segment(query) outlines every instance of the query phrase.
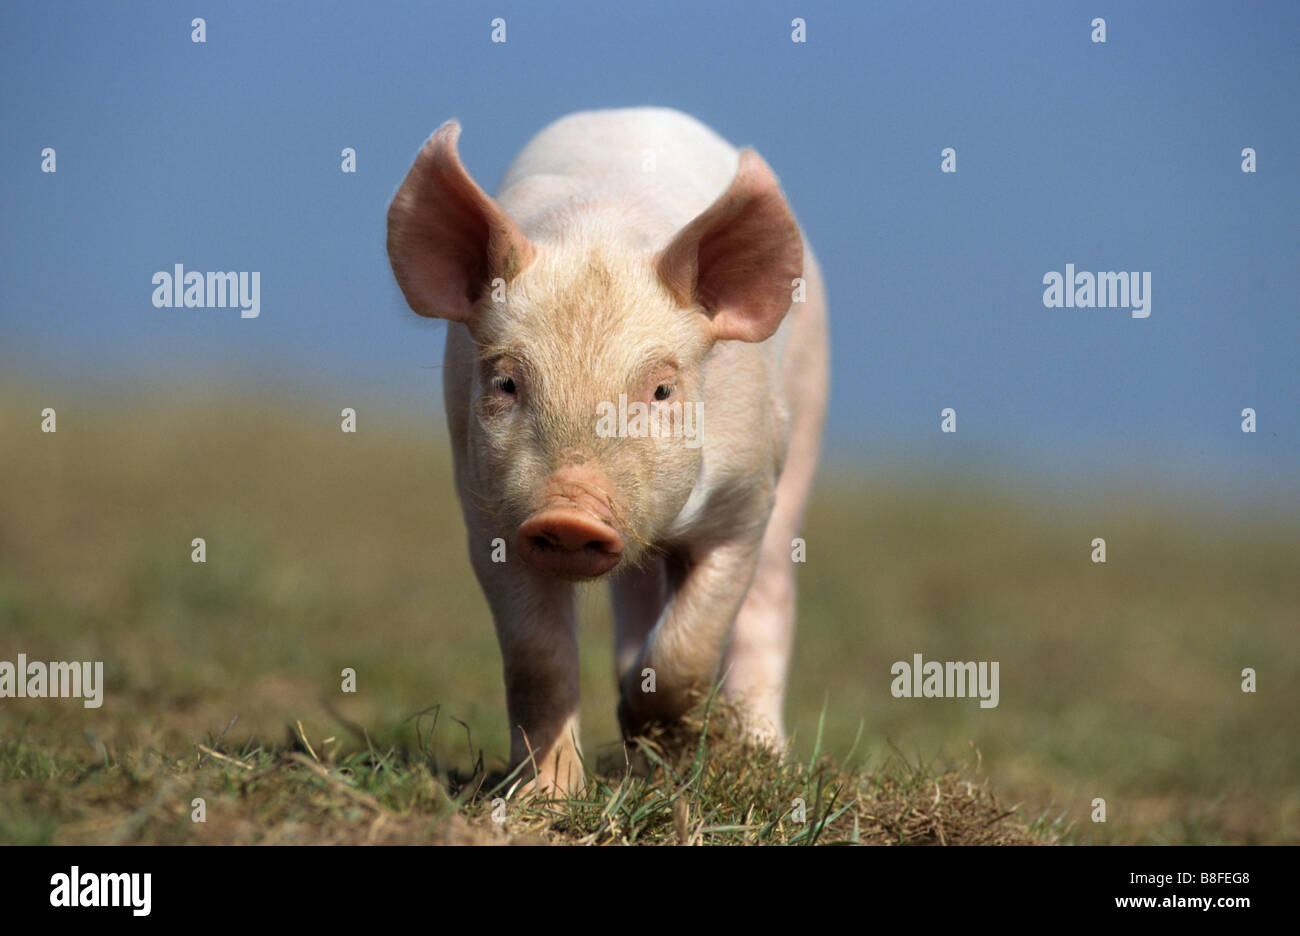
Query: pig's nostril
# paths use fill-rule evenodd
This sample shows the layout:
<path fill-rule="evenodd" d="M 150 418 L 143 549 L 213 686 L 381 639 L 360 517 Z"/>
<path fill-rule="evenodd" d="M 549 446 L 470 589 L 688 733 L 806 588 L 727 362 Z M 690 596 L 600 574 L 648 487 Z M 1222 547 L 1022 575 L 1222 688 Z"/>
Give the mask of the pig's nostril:
<path fill-rule="evenodd" d="M 560 508 L 546 511 L 530 518 L 522 524 L 517 534 L 521 556 L 538 570 L 572 580 L 595 578 L 611 570 L 621 561 L 624 543 L 616 530 L 602 521 L 578 510 Z"/>

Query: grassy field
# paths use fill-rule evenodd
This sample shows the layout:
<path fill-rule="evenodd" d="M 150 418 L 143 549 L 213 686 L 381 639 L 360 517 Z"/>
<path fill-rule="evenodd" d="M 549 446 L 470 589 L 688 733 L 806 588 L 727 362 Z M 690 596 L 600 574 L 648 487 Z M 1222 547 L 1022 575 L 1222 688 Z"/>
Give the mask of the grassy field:
<path fill-rule="evenodd" d="M 104 660 L 107 691 L 102 709 L 85 709 L 78 700 L 0 700 L 0 842 L 870 842 L 1281 843 L 1300 839 L 1300 656 L 1300 557 L 1294 520 L 1249 528 L 1135 491 L 1085 504 L 1026 499 L 1010 489 L 920 478 L 825 476 L 811 511 L 788 720 L 795 734 L 792 756 L 782 764 L 736 748 L 715 710 L 707 743 L 643 749 L 629 774 L 616 730 L 609 616 L 599 591 L 583 596 L 584 742 L 596 780 L 584 798 L 563 804 L 507 803 L 504 824 L 491 819 L 507 746 L 499 658 L 486 609 L 469 570 L 440 427 L 361 415 L 357 435 L 339 432 L 340 401 L 270 406 L 265 399 L 171 393 L 146 398 L 44 398 L 0 382 L 0 660 Z M 1000 706 L 982 710 L 975 701 L 893 699 L 889 666 L 919 652 L 927 659 L 1000 661 Z M 58 408 L 57 434 L 38 431 L 42 407 Z M 1107 537 L 1108 563 L 1089 562 L 1092 537 Z M 1257 668 L 1259 692 L 1242 693 L 1240 671 Z M 192 538 L 206 538 L 207 563 L 190 562 Z M 339 691 L 344 667 L 356 669 L 357 693 Z M 190 822 L 193 797 L 206 800 L 206 823 Z M 1107 822 L 1091 822 L 1093 798 L 1106 799 Z M 795 798 L 806 801 L 807 822 L 789 818 Z"/>

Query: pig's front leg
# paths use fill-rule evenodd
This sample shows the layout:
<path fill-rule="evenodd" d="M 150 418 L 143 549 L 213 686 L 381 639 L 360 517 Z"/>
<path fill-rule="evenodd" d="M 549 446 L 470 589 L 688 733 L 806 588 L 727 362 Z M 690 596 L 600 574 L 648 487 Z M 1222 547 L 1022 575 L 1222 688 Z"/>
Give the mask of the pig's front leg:
<path fill-rule="evenodd" d="M 471 535 L 470 553 L 477 578 L 490 605 L 503 660 L 511 743 L 511 768 L 526 762 L 521 778 L 533 777 L 528 786 L 559 795 L 582 788 L 583 774 L 577 741 L 579 726 L 579 663 L 572 584 L 537 573 L 513 555 L 507 562 L 491 562 L 491 537 Z"/>
<path fill-rule="evenodd" d="M 640 681 L 638 663 L 649 636 L 664 609 L 673 587 L 666 557 L 655 555 L 638 567 L 621 573 L 611 582 L 611 590 L 615 629 L 615 681 L 620 688 L 627 680 Z"/>
<path fill-rule="evenodd" d="M 686 713 L 703 695 L 709 692 L 720 675 L 719 666 L 731 626 L 753 580 L 758 561 L 762 530 L 694 552 L 682 565 L 682 572 L 634 664 L 623 673 L 620 686 L 619 721 L 627 738 L 640 733 L 650 721 L 671 723 Z M 653 691 L 645 691 L 650 681 L 643 675 L 646 669 L 654 670 Z"/>

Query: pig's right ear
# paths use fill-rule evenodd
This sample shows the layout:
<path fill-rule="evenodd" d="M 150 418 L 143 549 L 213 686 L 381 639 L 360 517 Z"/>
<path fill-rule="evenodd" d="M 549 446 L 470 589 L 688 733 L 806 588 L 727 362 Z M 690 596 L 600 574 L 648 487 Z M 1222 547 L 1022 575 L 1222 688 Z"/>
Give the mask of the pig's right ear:
<path fill-rule="evenodd" d="M 508 282 L 531 261 L 535 253 L 533 246 L 499 205 L 472 180 L 459 159 L 456 143 L 461 129 L 455 120 L 443 124 L 425 143 L 390 206 L 387 218 L 387 248 L 394 274 L 411 308 L 421 315 L 466 323 L 483 286 L 498 276 Z"/>

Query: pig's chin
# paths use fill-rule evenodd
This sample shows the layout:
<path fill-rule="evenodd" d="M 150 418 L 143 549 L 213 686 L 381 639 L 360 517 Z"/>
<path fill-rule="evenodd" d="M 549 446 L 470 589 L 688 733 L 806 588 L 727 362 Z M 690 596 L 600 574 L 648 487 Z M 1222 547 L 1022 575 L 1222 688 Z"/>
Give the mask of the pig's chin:
<path fill-rule="evenodd" d="M 551 577 L 574 583 L 594 581 L 612 573 L 619 565 L 622 555 L 596 550 L 581 553 L 567 552 L 549 552 L 545 547 L 525 557 L 531 567 L 542 573 Z"/>

